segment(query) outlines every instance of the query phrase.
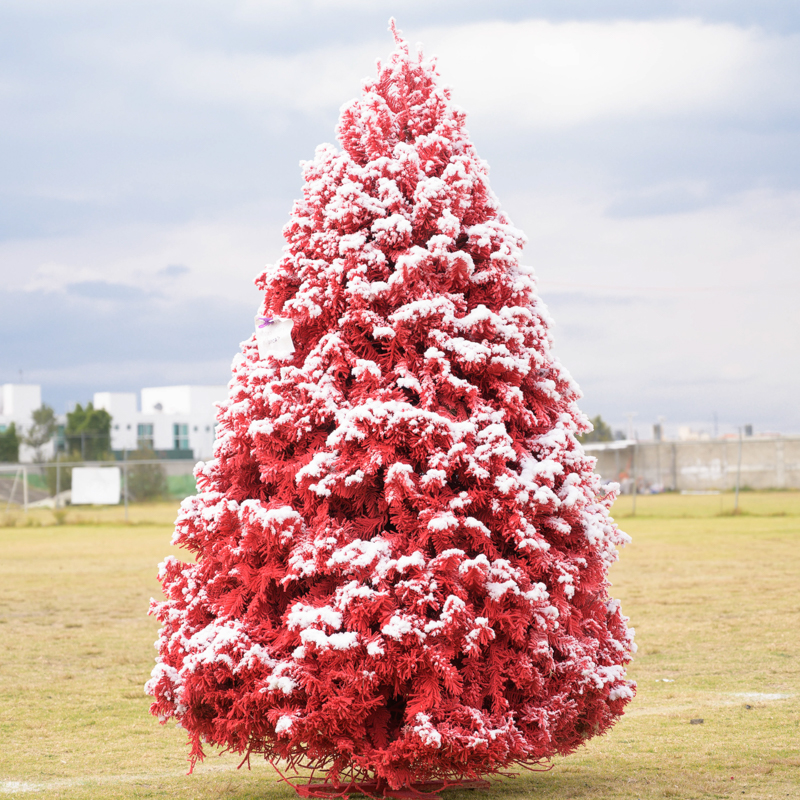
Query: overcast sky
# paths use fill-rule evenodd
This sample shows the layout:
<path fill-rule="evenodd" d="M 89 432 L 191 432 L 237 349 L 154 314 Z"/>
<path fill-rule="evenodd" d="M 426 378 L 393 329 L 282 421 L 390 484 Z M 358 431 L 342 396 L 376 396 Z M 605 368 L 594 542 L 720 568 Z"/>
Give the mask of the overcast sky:
<path fill-rule="evenodd" d="M 672 430 L 681 423 L 725 433 L 746 422 L 763 431 L 800 432 L 800 163 L 800 4 L 784 2 L 656 1 L 453 2 L 165 0 L 0 0 L 0 382 L 35 381 L 58 411 L 101 390 L 134 391 L 149 385 L 228 382 L 230 359 L 250 332 L 258 298 L 251 281 L 264 265 L 281 257 L 281 229 L 302 186 L 298 162 L 312 156 L 316 144 L 333 140 L 338 111 L 393 48 L 386 21 L 393 14 L 407 38 L 437 57 L 442 78 L 468 116 L 468 127 L 482 157 L 490 163 L 492 186 L 513 222 L 529 236 L 524 258 L 538 271 L 540 291 L 554 318 L 555 351 L 585 392 L 582 407 L 621 428 L 632 411 L 641 437 L 660 416 Z"/>

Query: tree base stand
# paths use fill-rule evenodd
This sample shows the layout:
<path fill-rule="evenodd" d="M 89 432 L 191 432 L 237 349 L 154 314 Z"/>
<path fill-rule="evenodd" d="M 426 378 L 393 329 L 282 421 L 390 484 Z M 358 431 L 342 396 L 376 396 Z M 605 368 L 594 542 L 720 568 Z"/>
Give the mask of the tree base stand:
<path fill-rule="evenodd" d="M 305 798 L 324 798 L 347 797 L 354 795 L 362 795 L 373 798 L 395 798 L 399 800 L 438 800 L 440 792 L 450 789 L 490 789 L 490 781 L 479 780 L 464 780 L 451 782 L 442 780 L 416 783 L 399 789 L 392 789 L 383 781 L 354 782 L 347 785 L 335 786 L 329 783 L 314 783 L 294 786 L 298 796 Z"/>

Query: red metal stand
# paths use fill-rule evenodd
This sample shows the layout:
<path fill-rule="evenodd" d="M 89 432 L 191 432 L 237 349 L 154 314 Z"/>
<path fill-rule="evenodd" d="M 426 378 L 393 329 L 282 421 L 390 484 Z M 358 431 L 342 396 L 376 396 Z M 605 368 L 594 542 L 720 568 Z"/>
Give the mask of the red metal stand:
<path fill-rule="evenodd" d="M 299 796 L 305 798 L 326 798 L 345 797 L 353 795 L 363 795 L 373 798 L 395 798 L 399 800 L 439 800 L 439 792 L 450 789 L 490 789 L 490 783 L 485 780 L 464 780 L 451 782 L 441 780 L 417 783 L 398 789 L 391 789 L 384 781 L 369 781 L 337 786 L 329 783 L 298 784 L 293 787 Z"/>

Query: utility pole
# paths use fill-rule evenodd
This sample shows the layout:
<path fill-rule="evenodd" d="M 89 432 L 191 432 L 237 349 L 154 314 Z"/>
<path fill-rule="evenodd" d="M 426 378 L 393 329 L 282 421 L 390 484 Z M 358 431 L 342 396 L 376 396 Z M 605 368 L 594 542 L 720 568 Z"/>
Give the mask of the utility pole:
<path fill-rule="evenodd" d="M 635 437 L 634 435 L 633 424 L 633 419 L 637 414 L 637 412 L 627 412 L 625 415 L 628 421 L 627 432 L 627 438 L 632 441 Z"/>
<path fill-rule="evenodd" d="M 663 488 L 663 484 L 661 478 L 661 462 L 660 455 L 662 446 L 662 442 L 664 438 L 664 428 L 665 416 L 658 416 L 657 419 L 659 437 L 656 443 L 656 462 L 657 484 Z"/>

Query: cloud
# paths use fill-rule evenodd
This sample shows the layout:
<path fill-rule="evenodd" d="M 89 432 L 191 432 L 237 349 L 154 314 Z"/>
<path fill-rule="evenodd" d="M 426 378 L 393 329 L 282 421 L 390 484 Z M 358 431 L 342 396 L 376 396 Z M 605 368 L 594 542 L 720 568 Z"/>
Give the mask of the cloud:
<path fill-rule="evenodd" d="M 165 37 L 155 37 L 124 42 L 91 39 L 80 44 L 87 58 L 127 76 L 134 73 L 149 83 L 153 92 L 164 100 L 202 106 L 213 105 L 259 114 L 262 124 L 275 128 L 287 123 L 275 114 L 292 111 L 318 117 L 337 108 L 345 101 L 359 94 L 363 76 L 374 74 L 376 54 L 387 50 L 387 42 L 375 42 L 345 47 L 334 45 L 288 55 L 268 55 L 257 52 L 228 52 L 212 48 L 193 47 L 179 40 Z"/>
<path fill-rule="evenodd" d="M 554 22 L 533 19 L 514 22 L 498 20 L 413 30 L 411 40 L 421 39 L 427 54 L 436 54 L 445 80 L 454 86 L 454 97 L 474 118 L 491 119 L 496 128 L 557 129 L 609 118 L 710 114 L 745 108 L 753 101 L 785 104 L 785 93 L 773 90 L 774 78 L 797 60 L 797 37 L 768 36 L 757 29 L 691 19 L 598 22 Z M 94 40 L 87 45 L 98 61 L 122 71 L 148 75 L 154 91 L 187 102 L 233 106 L 261 114 L 266 120 L 281 109 L 316 116 L 329 112 L 360 92 L 361 78 L 374 75 L 375 55 L 387 56 L 391 44 L 383 37 L 344 46 L 332 45 L 284 55 L 202 49 L 165 37 L 124 43 Z"/>
<path fill-rule="evenodd" d="M 139 301 L 147 298 L 147 293 L 138 288 L 122 284 L 111 283 L 97 280 L 99 281 L 86 281 L 68 284 L 65 288 L 69 294 L 93 300 L 134 301 Z"/>
<path fill-rule="evenodd" d="M 249 303 L 238 303 L 217 297 L 173 298 L 155 297 L 129 287 L 100 282 L 76 284 L 66 293 L 34 291 L 10 291 L 0 294 L 0 339 L 4 344 L 0 357 L 0 375 L 11 375 L 22 369 L 29 380 L 47 383 L 57 379 L 63 387 L 83 387 L 89 398 L 93 392 L 108 389 L 136 389 L 143 385 L 184 381 L 190 383 L 225 383 L 229 378 L 229 366 L 240 342 L 252 334 L 253 308 Z"/>
<path fill-rule="evenodd" d="M 170 297 L 187 299 L 214 295 L 235 302 L 249 302 L 255 311 L 259 299 L 253 284 L 254 277 L 262 271 L 266 262 L 280 258 L 283 243 L 280 230 L 285 221 L 267 206 L 238 208 L 216 218 L 201 218 L 182 223 L 114 225 L 98 230 L 80 231 L 67 236 L 22 239 L 0 242 L 0 270 L 6 289 L 50 293 L 123 291 L 122 285 L 133 291 L 149 293 L 167 292 Z M 191 271 L 183 264 L 192 263 Z"/>
<path fill-rule="evenodd" d="M 157 272 L 157 276 L 168 278 L 175 278 L 189 273 L 190 271 L 189 267 L 181 264 L 170 264 Z"/>
<path fill-rule="evenodd" d="M 708 207 L 644 216 L 612 216 L 607 213 L 616 200 L 616 193 L 597 190 L 578 193 L 528 192 L 507 196 L 505 205 L 515 223 L 529 235 L 526 257 L 534 264 L 542 281 L 567 282 L 573 288 L 582 284 L 612 287 L 615 292 L 634 293 L 659 291 L 693 293 L 700 291 L 778 287 L 797 283 L 795 263 L 800 249 L 800 191 L 749 190 L 731 195 Z"/>
<path fill-rule="evenodd" d="M 644 115 L 657 117 L 696 112 L 708 113 L 709 106 L 719 108 L 735 101 L 747 72 L 757 64 L 761 35 L 729 24 L 707 24 L 699 20 L 679 20 L 554 23 L 542 20 L 476 24 L 453 30 L 429 30 L 425 38 L 428 51 L 438 53 L 442 72 L 455 87 L 454 96 L 470 112 L 493 117 L 498 124 L 527 128 L 561 128 L 610 117 Z"/>
<path fill-rule="evenodd" d="M 77 370 L 74 365 L 62 366 L 38 366 L 24 371 L 25 381 L 42 385 L 43 400 L 61 413 L 78 402 L 83 403 L 91 399 L 96 391 L 123 391 L 138 392 L 142 387 L 151 386 L 192 385 L 226 385 L 231 378 L 231 360 L 228 356 L 216 359 L 168 360 L 156 361 L 146 358 L 109 362 L 104 360 L 82 363 Z"/>
<path fill-rule="evenodd" d="M 524 259 L 536 267 L 541 293 L 554 318 L 555 350 L 585 391 L 584 409 L 613 418 L 615 411 L 637 410 L 644 421 L 664 415 L 673 420 L 694 420 L 702 412 L 718 411 L 720 419 L 798 431 L 800 424 L 795 398 L 800 392 L 800 376 L 791 366 L 800 362 L 800 320 L 794 307 L 800 286 L 795 272 L 800 245 L 800 192 L 748 191 L 710 205 L 647 215 L 609 215 L 618 195 L 607 191 L 557 194 L 531 190 L 506 197 L 505 208 L 529 237 Z M 0 335 L 5 344 L 0 369 L 10 376 L 22 367 L 28 375 L 94 390 L 173 382 L 224 382 L 239 341 L 249 335 L 258 297 L 251 282 L 264 260 L 263 229 L 252 220 L 219 220 L 161 228 L 110 231 L 99 243 L 96 236 L 31 243 L 27 258 L 17 242 L 16 259 L 33 264 L 48 243 L 63 266 L 39 269 L 34 285 L 5 292 L 0 301 Z M 193 269 L 163 282 L 164 263 L 192 262 Z M 88 267 L 82 255 L 97 250 Z"/>
<path fill-rule="evenodd" d="M 609 216 L 648 216 L 687 212 L 701 208 L 713 202 L 718 202 L 720 198 L 712 192 L 707 181 L 685 181 L 668 181 L 645 187 L 637 190 L 621 192 L 609 205 L 606 212 Z"/>
<path fill-rule="evenodd" d="M 200 22 L 179 26 L 169 14 L 164 25 L 111 26 L 115 16 L 107 11 L 97 26 L 71 24 L 36 43 L 32 55 L 13 70 L 14 81 L 24 86 L 24 101 L 0 100 L 0 145 L 9 156 L 7 191 L 0 199 L 0 235 L 7 239 L 62 235 L 81 228 L 117 227 L 124 221 L 172 222 L 221 213 L 243 203 L 273 199 L 285 217 L 300 185 L 297 160 L 311 157 L 316 143 L 333 140 L 338 107 L 359 93 L 363 76 L 375 75 L 375 56 L 387 57 L 393 45 L 383 28 L 356 27 L 349 39 L 299 36 L 299 22 L 287 22 L 286 45 L 274 46 L 275 31 L 263 20 L 243 42 L 230 40 L 244 23 L 212 3 Z M 423 40 L 427 54 L 438 54 L 443 77 L 468 113 L 469 128 L 497 173 L 527 169 L 538 181 L 557 169 L 556 181 L 578 171 L 577 181 L 632 179 L 630 203 L 620 199 L 617 211 L 701 204 L 717 199 L 717 187 L 686 191 L 682 188 L 709 179 L 704 172 L 713 167 L 717 182 L 766 182 L 798 183 L 800 172 L 792 167 L 798 115 L 800 39 L 743 27 L 688 19 L 605 22 L 500 21 L 408 28 L 409 41 Z M 277 5 L 255 3 L 270 19 L 283 13 Z M 271 33 L 267 44 L 258 40 L 266 26 Z M 211 21 L 217 21 L 219 32 L 207 30 Z M 656 197 L 651 184 L 662 185 Z"/>
<path fill-rule="evenodd" d="M 609 216 L 606 212 L 614 195 L 583 197 L 527 194 L 513 197 L 507 205 L 516 221 L 529 235 L 525 259 L 536 267 L 541 294 L 554 318 L 555 349 L 585 392 L 584 408 L 592 413 L 637 410 L 643 418 L 697 419 L 700 412 L 718 411 L 720 418 L 736 425 L 744 420 L 789 430 L 800 430 L 800 413 L 792 398 L 800 394 L 800 374 L 789 366 L 800 362 L 800 319 L 794 310 L 800 286 L 795 267 L 800 250 L 800 192 L 746 191 L 711 206 L 653 216 Z"/>

